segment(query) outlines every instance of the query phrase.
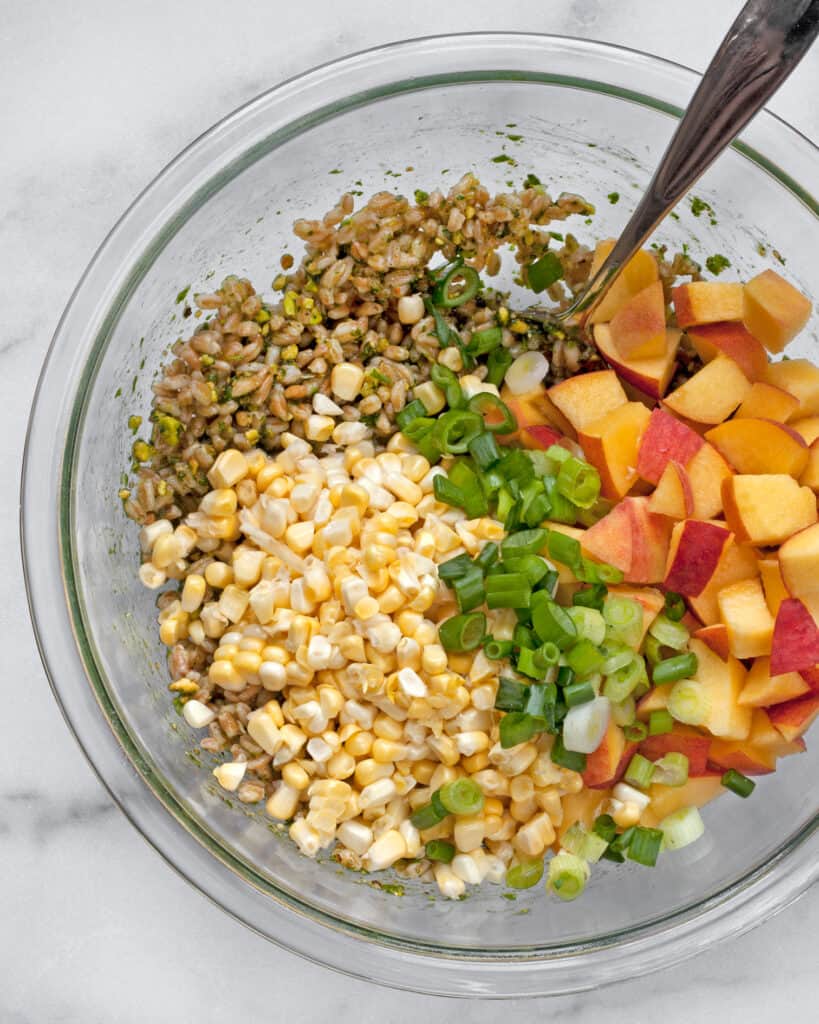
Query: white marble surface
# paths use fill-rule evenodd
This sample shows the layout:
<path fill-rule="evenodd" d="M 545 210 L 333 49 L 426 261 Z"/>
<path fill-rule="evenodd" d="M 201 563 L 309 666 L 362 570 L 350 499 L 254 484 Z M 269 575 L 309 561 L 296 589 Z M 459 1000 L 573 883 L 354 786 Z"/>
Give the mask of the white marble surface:
<path fill-rule="evenodd" d="M 362 46 L 429 32 L 495 28 L 551 31 L 619 42 L 702 68 L 739 3 L 690 0 L 681 5 L 645 0 L 516 0 L 500 5 L 463 0 L 418 0 L 406 5 L 348 0 L 347 4 L 184 0 L 74 0 L 70 3 L 3 3 L 0 18 L 0 276 L 4 326 L 0 330 L 0 438 L 0 659 L 5 734 L 0 771 L 0 1020 L 6 1024 L 124 1022 L 247 1019 L 356 1022 L 451 1021 L 457 1013 L 468 1024 L 495 1020 L 500 1010 L 511 1024 L 536 1014 L 570 1013 L 574 1020 L 649 1020 L 660 1010 L 668 1024 L 711 1017 L 724 1022 L 815 1021 L 819 901 L 814 893 L 755 932 L 658 976 L 583 996 L 533 1003 L 467 1004 L 388 992 L 334 975 L 279 951 L 234 923 L 185 884 L 140 839 L 102 791 L 60 718 L 40 667 L 25 609 L 17 541 L 17 488 L 25 423 L 40 363 L 62 307 L 101 238 L 131 199 L 182 146 L 235 106 L 290 74 Z M 813 51 L 772 105 L 813 139 L 819 137 L 819 51 Z"/>

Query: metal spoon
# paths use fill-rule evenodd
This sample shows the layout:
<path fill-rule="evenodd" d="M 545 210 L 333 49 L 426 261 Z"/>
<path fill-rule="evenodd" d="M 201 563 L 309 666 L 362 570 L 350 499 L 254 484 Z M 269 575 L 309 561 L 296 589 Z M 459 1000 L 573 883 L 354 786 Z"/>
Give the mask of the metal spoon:
<path fill-rule="evenodd" d="M 733 23 L 705 73 L 660 162 L 646 192 L 604 263 L 568 308 L 556 314 L 533 308 L 524 315 L 547 324 L 564 321 L 582 312 L 586 316 L 601 299 L 625 265 L 690 188 L 789 76 L 819 34 L 819 0 L 749 0 Z"/>

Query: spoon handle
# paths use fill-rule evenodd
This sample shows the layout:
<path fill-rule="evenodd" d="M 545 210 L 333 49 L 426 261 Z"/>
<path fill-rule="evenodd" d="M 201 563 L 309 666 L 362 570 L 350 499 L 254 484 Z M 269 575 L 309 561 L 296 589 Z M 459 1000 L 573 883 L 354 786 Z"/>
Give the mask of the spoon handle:
<path fill-rule="evenodd" d="M 660 222 L 781 85 L 805 54 L 819 33 L 819 0 L 749 0 L 738 15 L 708 67 L 673 136 L 645 193 L 608 257 L 567 314 L 589 309 L 599 301 L 622 267 L 638 250 Z"/>

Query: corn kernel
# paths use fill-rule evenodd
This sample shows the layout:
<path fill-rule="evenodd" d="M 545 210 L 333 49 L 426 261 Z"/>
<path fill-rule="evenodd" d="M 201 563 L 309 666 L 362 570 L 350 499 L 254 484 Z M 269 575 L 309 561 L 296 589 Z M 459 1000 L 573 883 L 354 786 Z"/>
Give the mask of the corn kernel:
<path fill-rule="evenodd" d="M 205 495 L 200 502 L 199 509 L 208 516 L 222 517 L 234 514 L 237 510 L 237 496 L 234 490 L 230 488 L 218 488 Z"/>
<path fill-rule="evenodd" d="M 363 368 L 348 362 L 342 362 L 333 367 L 331 374 L 331 389 L 334 395 L 343 402 L 352 402 L 358 394 L 364 381 L 365 374 Z"/>
<path fill-rule="evenodd" d="M 232 567 L 223 562 L 215 561 L 208 564 L 205 569 L 204 576 L 208 585 L 217 589 L 223 589 L 233 582 L 234 577 Z"/>
<path fill-rule="evenodd" d="M 220 453 L 207 475 L 212 485 L 217 488 L 231 488 L 248 474 L 249 469 L 248 462 L 244 455 L 236 449 L 228 449 Z"/>
<path fill-rule="evenodd" d="M 206 589 L 206 582 L 204 577 L 199 574 L 192 573 L 186 577 L 181 596 L 181 606 L 183 611 L 191 613 L 197 610 L 202 603 Z"/>

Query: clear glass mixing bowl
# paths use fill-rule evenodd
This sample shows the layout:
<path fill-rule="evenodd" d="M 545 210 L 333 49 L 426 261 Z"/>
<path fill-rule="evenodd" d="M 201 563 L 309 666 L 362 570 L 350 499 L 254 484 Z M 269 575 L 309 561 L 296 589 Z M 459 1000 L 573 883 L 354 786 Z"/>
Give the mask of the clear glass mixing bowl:
<path fill-rule="evenodd" d="M 508 902 L 490 885 L 453 904 L 409 884 L 403 896 L 373 888 L 368 878 L 305 859 L 255 811 L 231 806 L 217 792 L 206 764 L 196 765 L 188 755 L 196 740 L 170 706 L 163 652 L 157 638 L 153 597 L 136 583 L 137 538 L 116 497 L 131 441 L 125 418 L 148 410 L 151 384 L 168 346 L 183 329 L 174 300 L 181 287 L 208 288 L 205 282 L 233 271 L 268 286 L 295 216 L 322 214 L 345 188 L 413 190 L 450 182 L 469 167 L 497 189 L 534 171 L 553 192 L 579 191 L 599 207 L 592 224 L 569 224 L 581 240 L 616 234 L 638 197 L 698 79 L 693 72 L 637 52 L 571 39 L 531 35 L 485 34 L 423 39 L 380 48 L 326 65 L 273 89 L 218 124 L 181 154 L 132 205 L 94 257 L 60 323 L 42 374 L 30 424 L 23 484 L 23 542 L 30 604 L 43 660 L 64 714 L 102 782 L 139 831 L 192 884 L 260 934 L 311 959 L 364 978 L 419 991 L 478 996 L 578 991 L 667 965 L 765 919 L 804 891 L 817 874 L 817 750 L 786 760 L 747 803 L 728 796 L 706 809 L 707 836 L 689 849 L 662 858 L 657 868 L 598 868 L 583 899 L 570 905 L 546 897 L 540 887 Z M 783 257 L 789 278 L 811 295 L 819 295 L 817 153 L 799 134 L 768 113 L 761 115 L 696 188 L 715 213 L 694 217 L 687 203 L 658 233 L 658 242 L 689 246 L 699 258 L 718 251 L 732 260 L 729 275 L 747 276 Z M 794 350 L 819 356 L 815 318 Z M 504 151 L 517 163 L 492 161 Z"/>

